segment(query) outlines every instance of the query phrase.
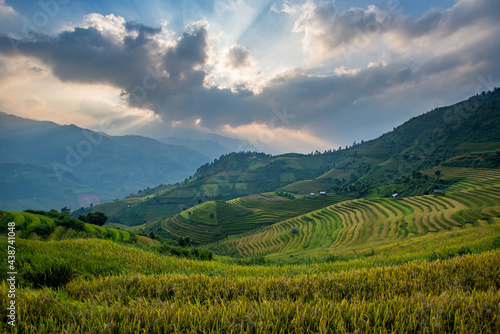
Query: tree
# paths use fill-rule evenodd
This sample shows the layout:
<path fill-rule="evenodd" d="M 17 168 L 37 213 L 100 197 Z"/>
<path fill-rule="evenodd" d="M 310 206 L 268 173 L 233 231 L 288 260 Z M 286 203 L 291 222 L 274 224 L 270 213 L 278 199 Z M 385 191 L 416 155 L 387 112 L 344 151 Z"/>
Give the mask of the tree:
<path fill-rule="evenodd" d="M 190 242 L 190 237 L 180 237 L 178 240 L 178 245 L 182 247 L 186 247 L 189 246 Z"/>
<path fill-rule="evenodd" d="M 98 212 L 89 212 L 86 217 L 86 222 L 90 224 L 98 225 L 99 226 L 103 226 L 106 222 L 108 220 L 108 216 L 106 215 L 102 212 L 96 211 Z"/>
<path fill-rule="evenodd" d="M 82 214 L 79 214 L 77 219 L 83 222 L 86 222 L 86 216 Z"/>
<path fill-rule="evenodd" d="M 68 214 L 70 214 L 71 210 L 66 206 L 61 209 L 61 213 Z"/>
<path fill-rule="evenodd" d="M 442 172 L 440 170 L 436 170 L 434 174 L 436 175 L 437 179 L 436 183 L 437 182 L 439 182 L 439 179 L 441 175 L 442 177 Z"/>
<path fill-rule="evenodd" d="M 198 204 L 201 204 L 202 203 L 202 199 L 200 198 L 198 198 Z"/>

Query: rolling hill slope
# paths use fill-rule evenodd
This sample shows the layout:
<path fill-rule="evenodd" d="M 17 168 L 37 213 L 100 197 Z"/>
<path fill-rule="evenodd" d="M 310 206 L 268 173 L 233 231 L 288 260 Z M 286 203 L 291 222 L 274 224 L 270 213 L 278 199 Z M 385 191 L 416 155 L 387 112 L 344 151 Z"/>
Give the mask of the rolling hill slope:
<path fill-rule="evenodd" d="M 15 233 L 18 238 L 33 240 L 56 241 L 72 239 L 108 239 L 117 242 L 125 243 L 152 244 L 160 244 L 156 241 L 142 236 L 136 236 L 122 229 L 111 228 L 85 223 L 75 220 L 61 222 L 43 215 L 27 212 L 0 211 L 0 235 L 7 234 L 8 222 L 15 222 Z"/>
<path fill-rule="evenodd" d="M 200 200 L 204 202 L 212 200 L 224 201 L 248 195 L 269 192 L 299 180 L 309 179 L 320 175 L 331 168 L 332 164 L 330 157 L 326 156 L 310 156 L 298 154 L 292 154 L 277 156 L 272 156 L 262 153 L 248 152 L 246 153 L 232 153 L 224 156 L 210 164 L 202 165 L 194 176 L 178 184 L 153 188 L 141 193 L 126 198 L 122 200 L 99 205 L 95 209 L 104 212 L 109 216 L 111 222 L 132 226 L 155 221 L 172 216 L 198 204 Z M 317 192 L 324 189 L 316 189 Z"/>
<path fill-rule="evenodd" d="M 210 201 L 190 208 L 172 217 L 163 219 L 154 223 L 136 227 L 129 230 L 139 233 L 148 233 L 152 232 L 167 237 L 175 238 L 188 235 L 194 243 L 208 243 L 220 240 L 228 236 L 243 233 L 270 225 L 283 220 L 294 217 L 348 199 L 347 197 L 332 195 L 320 196 L 312 198 L 308 196 L 297 196 L 287 193 L 262 193 L 262 194 L 243 197 L 227 201 Z"/>
<path fill-rule="evenodd" d="M 196 205 L 200 199 L 204 202 L 212 200 L 226 201 L 234 198 L 274 191 L 284 191 L 300 195 L 323 191 L 356 198 L 390 196 L 394 188 L 404 196 L 419 196 L 431 193 L 435 182 L 432 174 L 419 178 L 418 173 L 436 166 L 445 166 L 485 168 L 500 168 L 500 135 L 500 89 L 492 91 L 448 107 L 438 108 L 410 120 L 376 139 L 356 144 L 349 148 L 305 155 L 299 154 L 288 154 L 276 156 L 249 152 L 231 153 L 199 168 L 195 175 L 178 184 L 151 189 L 123 200 L 105 204 L 97 208 L 110 216 L 112 222 L 133 226 L 170 217 Z"/>
<path fill-rule="evenodd" d="M 242 256 L 268 255 L 272 257 L 301 256 L 328 252 L 341 253 L 399 242 L 399 241 L 438 232 L 470 228 L 486 225 L 500 223 L 500 170 L 484 169 L 478 170 L 448 167 L 443 170 L 443 174 L 448 178 L 458 177 L 464 180 L 457 183 L 448 189 L 445 196 L 419 196 L 404 198 L 400 200 L 382 198 L 349 200 L 272 225 L 255 234 L 223 242 L 229 252 L 235 250 Z M 297 229 L 297 233 L 292 233 L 292 228 Z"/>

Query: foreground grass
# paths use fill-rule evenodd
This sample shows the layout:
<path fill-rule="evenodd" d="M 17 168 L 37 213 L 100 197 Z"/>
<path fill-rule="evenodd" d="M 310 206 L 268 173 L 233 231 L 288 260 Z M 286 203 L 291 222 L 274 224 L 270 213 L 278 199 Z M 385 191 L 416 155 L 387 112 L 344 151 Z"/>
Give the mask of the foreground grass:
<path fill-rule="evenodd" d="M 17 293 L 18 317 L 15 328 L 5 325 L 8 287 L 4 279 L 0 286 L 1 332 L 28 333 L 248 333 L 452 333 L 500 333 L 500 250 L 494 248 L 498 246 L 498 224 L 468 230 L 468 235 L 459 231 L 436 235 L 444 241 L 440 244 L 428 236 L 419 243 L 415 239 L 410 243 L 376 249 L 373 256 L 308 264 L 290 265 L 242 266 L 228 263 L 196 261 L 163 256 L 130 246 L 97 239 L 48 242 L 18 239 L 16 248 L 19 277 Z M 430 261 L 428 247 L 434 243 L 433 253 L 448 254 L 458 246 L 472 247 L 475 254 Z M 6 239 L 0 239 L 0 251 L 5 252 Z M 6 264 L 5 259 L 1 259 L 2 271 Z M 466 236 L 472 241 L 467 245 Z"/>
<path fill-rule="evenodd" d="M 262 277 L 256 278 L 244 275 L 237 277 L 209 276 L 205 274 L 182 275 L 178 274 L 147 275 L 141 274 L 124 274 L 91 279 L 77 278 L 58 290 L 47 288 L 39 289 L 21 288 L 18 292 L 18 320 L 14 332 L 43 333 L 166 333 L 170 332 L 299 333 L 315 332 L 418 333 L 432 332 L 445 333 L 500 332 L 500 274 L 499 251 L 459 257 L 443 261 L 412 263 L 394 267 L 353 270 L 348 272 L 290 276 Z M 8 301 L 2 296 L 1 303 L 3 319 Z M 0 295 L 7 296 L 7 285 L 2 282 Z"/>

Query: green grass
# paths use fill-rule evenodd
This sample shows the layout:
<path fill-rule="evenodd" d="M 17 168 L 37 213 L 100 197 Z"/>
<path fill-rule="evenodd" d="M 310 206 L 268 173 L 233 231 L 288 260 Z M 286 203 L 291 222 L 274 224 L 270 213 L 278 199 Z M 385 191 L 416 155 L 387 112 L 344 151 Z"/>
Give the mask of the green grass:
<path fill-rule="evenodd" d="M 190 220 L 194 222 L 199 223 L 211 225 L 217 225 L 217 211 L 216 202 L 212 201 L 203 203 L 193 208 L 188 209 L 180 213 L 180 215 L 182 218 Z"/>
<path fill-rule="evenodd" d="M 463 168 L 442 167 L 443 178 L 460 178 L 465 180 L 454 185 L 455 189 L 448 189 L 445 196 L 417 196 L 395 200 L 391 198 L 378 198 L 351 200 L 328 206 L 326 210 L 322 209 L 285 220 L 262 229 L 255 233 L 243 235 L 239 238 L 231 238 L 221 244 L 226 252 L 245 257 L 263 255 L 269 258 L 284 258 L 292 256 L 308 256 L 330 252 L 345 252 L 358 247 L 367 248 L 422 236 L 428 234 L 465 228 L 478 227 L 490 218 L 499 216 L 500 208 L 500 170 L 475 170 Z M 291 233 L 292 228 L 296 228 L 299 233 Z M 434 173 L 432 169 L 428 174 Z"/>
<path fill-rule="evenodd" d="M 16 294 L 18 316 L 16 323 L 17 332 L 57 333 L 62 332 L 83 332 L 87 333 L 110 332 L 128 333 L 145 332 L 232 332 L 236 333 L 255 332 L 275 333 L 286 332 L 395 332 L 475 332 L 479 329 L 495 332 L 500 330 L 496 315 L 500 313 L 500 268 L 498 243 L 500 232 L 497 224 L 449 233 L 436 244 L 437 235 L 431 235 L 378 248 L 369 253 L 348 257 L 339 255 L 331 256 L 322 261 L 300 264 L 263 265 L 244 266 L 226 263 L 196 261 L 163 256 L 130 246 L 97 239 L 45 242 L 19 239 L 17 243 L 19 273 Z M 2 276 L 0 306 L 6 317 L 8 286 Z M 480 254 L 456 256 L 465 246 Z M 6 252 L 6 242 L 0 242 L 0 252 Z M 7 331 L 7 323 L 1 322 L 0 330 Z M 429 261 L 438 251 L 440 260 Z M 0 262 L 4 267 L 7 258 L 1 257 Z"/>
<path fill-rule="evenodd" d="M 109 238 L 114 241 L 127 243 L 136 241 L 135 237 L 133 238 L 131 232 L 120 229 L 104 227 L 85 223 L 82 230 L 75 230 L 66 226 L 57 225 L 53 219 L 37 214 L 26 212 L 20 212 L 0 211 L 0 235 L 5 235 L 8 221 L 16 221 L 16 230 L 18 237 L 29 239 L 40 239 L 48 241 L 57 241 L 78 238 Z M 150 238 L 142 238 L 142 244 L 152 244 L 146 239 Z"/>
<path fill-rule="evenodd" d="M 162 226 L 168 234 L 176 236 L 189 236 L 193 242 L 205 244 L 216 242 L 233 235 L 237 235 L 275 223 L 308 212 L 345 200 L 346 197 L 331 195 L 314 198 L 298 196 L 292 199 L 280 196 L 275 193 L 265 193 L 261 194 L 243 197 L 224 202 L 218 201 L 210 201 L 186 210 L 180 214 L 162 221 Z M 141 228 L 141 232 L 149 233 L 148 228 L 156 228 L 157 223 Z"/>

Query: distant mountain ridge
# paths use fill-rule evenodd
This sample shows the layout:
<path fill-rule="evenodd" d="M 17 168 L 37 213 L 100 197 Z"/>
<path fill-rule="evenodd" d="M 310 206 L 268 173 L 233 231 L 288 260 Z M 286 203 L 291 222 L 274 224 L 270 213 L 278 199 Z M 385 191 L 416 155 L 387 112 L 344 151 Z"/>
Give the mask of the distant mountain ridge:
<path fill-rule="evenodd" d="M 232 152 L 230 149 L 222 145 L 217 142 L 210 140 L 195 140 L 177 137 L 168 137 L 159 139 L 160 142 L 171 145 L 176 145 L 185 147 L 198 152 L 206 156 L 212 160 L 217 158 L 224 154 Z"/>
<path fill-rule="evenodd" d="M 10 210 L 59 208 L 65 206 L 76 208 L 120 198 L 148 187 L 177 182 L 193 174 L 198 166 L 210 161 L 208 157 L 182 146 L 165 144 L 150 138 L 138 136 L 109 136 L 105 134 L 80 128 L 74 125 L 61 125 L 51 122 L 43 122 L 26 119 L 0 112 L 0 185 L 3 190 L 0 196 L 0 207 Z"/>

